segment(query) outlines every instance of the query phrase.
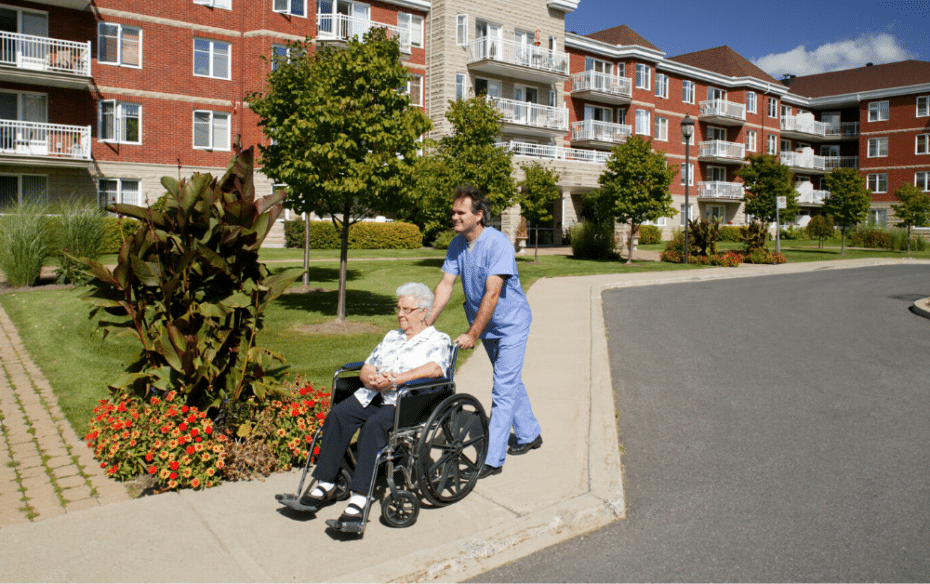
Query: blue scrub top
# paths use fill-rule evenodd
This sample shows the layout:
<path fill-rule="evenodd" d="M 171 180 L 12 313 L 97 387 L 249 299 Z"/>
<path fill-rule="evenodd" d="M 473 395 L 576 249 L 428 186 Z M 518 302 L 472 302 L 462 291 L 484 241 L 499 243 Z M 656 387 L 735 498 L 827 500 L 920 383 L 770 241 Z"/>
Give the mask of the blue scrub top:
<path fill-rule="evenodd" d="M 469 324 L 473 323 L 486 290 L 486 279 L 492 275 L 504 275 L 504 282 L 498 303 L 490 321 L 480 336 L 482 338 L 500 338 L 513 335 L 526 335 L 532 320 L 530 307 L 521 285 L 512 244 L 505 235 L 492 227 L 485 227 L 475 242 L 473 249 L 469 250 L 465 235 L 458 235 L 450 243 L 442 270 L 446 273 L 461 277 L 466 299 L 464 307 Z"/>

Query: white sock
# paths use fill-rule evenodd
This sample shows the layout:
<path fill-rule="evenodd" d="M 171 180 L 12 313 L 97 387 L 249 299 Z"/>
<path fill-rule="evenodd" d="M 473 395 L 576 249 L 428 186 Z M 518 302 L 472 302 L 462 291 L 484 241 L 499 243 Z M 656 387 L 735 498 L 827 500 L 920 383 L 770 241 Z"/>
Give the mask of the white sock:
<path fill-rule="evenodd" d="M 314 489 L 311 493 L 312 496 L 317 497 L 322 497 L 334 487 L 336 483 L 329 482 L 319 481 Z"/>
<path fill-rule="evenodd" d="M 353 515 L 358 514 L 352 506 L 353 504 L 360 509 L 364 509 L 365 505 L 367 501 L 367 497 L 364 495 L 353 493 L 349 501 L 349 507 L 345 510 L 346 514 Z"/>

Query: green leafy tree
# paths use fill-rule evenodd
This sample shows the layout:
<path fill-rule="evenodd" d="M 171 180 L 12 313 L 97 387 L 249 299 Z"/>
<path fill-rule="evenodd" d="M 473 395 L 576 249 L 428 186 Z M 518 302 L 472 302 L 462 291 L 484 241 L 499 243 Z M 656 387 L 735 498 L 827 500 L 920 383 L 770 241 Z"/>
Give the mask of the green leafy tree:
<path fill-rule="evenodd" d="M 827 189 L 831 195 L 825 199 L 823 205 L 824 211 L 833 217 L 835 222 L 840 228 L 842 236 L 841 249 L 841 254 L 845 254 L 845 237 L 847 229 L 861 223 L 866 219 L 871 200 L 871 193 L 864 185 L 864 179 L 856 169 L 846 168 L 838 168 L 827 174 L 825 178 Z"/>
<path fill-rule="evenodd" d="M 559 174 L 537 162 L 521 165 L 524 172 L 525 177 L 519 184 L 521 193 L 518 200 L 521 206 L 521 216 L 526 219 L 530 226 L 535 226 L 552 221 L 552 203 L 561 197 L 561 192 L 558 186 Z M 534 263 L 538 263 L 538 257 L 539 235 L 537 230 L 535 245 Z"/>
<path fill-rule="evenodd" d="M 383 29 L 374 29 L 361 40 L 351 39 L 345 49 L 322 47 L 311 53 L 308 41 L 288 44 L 290 59 L 286 62 L 279 61 L 267 80 L 268 92 L 252 92 L 247 98 L 272 145 L 260 147 L 265 174 L 274 180 L 288 185 L 287 205 L 296 211 L 330 218 L 340 235 L 341 247 L 337 321 L 345 320 L 349 227 L 364 217 L 396 210 L 411 160 L 416 158 L 417 139 L 432 126 L 422 111 L 410 105 L 409 97 L 402 90 L 411 76 L 400 61 L 401 55 L 397 40 L 388 40 Z M 308 251 L 305 243 L 305 270 L 308 263 Z"/>
<path fill-rule="evenodd" d="M 910 243 L 911 227 L 930 227 L 930 194 L 909 183 L 905 183 L 895 191 L 895 195 L 902 204 L 892 206 L 899 222 L 907 227 L 907 252 L 910 253 Z"/>
<path fill-rule="evenodd" d="M 823 240 L 833 236 L 834 228 L 832 218 L 822 215 L 817 215 L 812 217 L 807 226 L 809 236 L 818 238 L 818 247 L 823 248 Z"/>
<path fill-rule="evenodd" d="M 422 158 L 413 166 L 408 187 L 404 194 L 404 204 L 398 216 L 421 227 L 428 239 L 449 226 L 452 206 L 452 191 L 456 185 L 469 184 L 478 188 L 490 198 L 492 214 L 497 215 L 514 203 L 517 193 L 516 183 L 513 174 L 512 154 L 496 146 L 502 127 L 500 112 L 481 95 L 470 99 L 451 101 L 445 116 L 453 126 L 452 133 L 439 139 L 430 153 Z"/>
<path fill-rule="evenodd" d="M 782 165 L 778 157 L 766 154 L 746 156 L 748 164 L 737 169 L 735 174 L 743 180 L 745 191 L 745 212 L 768 224 L 776 221 L 777 197 L 785 196 L 787 200 L 787 208 L 778 210 L 777 218 L 786 223 L 792 222 L 800 209 L 797 200 L 797 193 L 792 185 L 793 174 L 789 167 Z"/>
<path fill-rule="evenodd" d="M 632 263 L 633 236 L 644 221 L 654 221 L 662 217 L 672 217 L 675 212 L 672 203 L 672 197 L 668 189 L 677 171 L 677 166 L 669 166 L 663 151 L 652 151 L 651 142 L 634 135 L 624 143 L 615 147 L 607 161 L 605 170 L 598 179 L 600 188 L 588 195 L 585 200 L 589 215 L 593 213 L 596 217 L 629 225 L 630 229 L 627 264 Z"/>

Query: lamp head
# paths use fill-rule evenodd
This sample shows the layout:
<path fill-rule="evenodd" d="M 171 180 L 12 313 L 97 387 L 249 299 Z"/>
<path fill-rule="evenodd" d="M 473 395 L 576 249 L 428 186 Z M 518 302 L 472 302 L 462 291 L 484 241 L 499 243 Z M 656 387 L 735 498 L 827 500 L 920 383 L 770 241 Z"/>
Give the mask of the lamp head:
<path fill-rule="evenodd" d="M 681 125 L 682 136 L 688 140 L 693 134 L 694 128 L 694 123 L 691 119 L 689 115 L 685 115 L 687 116 L 682 120 Z"/>

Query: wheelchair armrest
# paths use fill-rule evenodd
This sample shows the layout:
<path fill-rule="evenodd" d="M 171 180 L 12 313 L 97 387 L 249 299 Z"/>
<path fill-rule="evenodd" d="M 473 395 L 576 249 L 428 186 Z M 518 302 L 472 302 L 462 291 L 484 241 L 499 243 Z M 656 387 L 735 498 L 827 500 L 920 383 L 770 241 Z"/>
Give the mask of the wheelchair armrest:
<path fill-rule="evenodd" d="M 353 362 L 344 364 L 340 369 L 340 371 L 352 371 L 359 370 L 366 364 L 362 361 L 357 362 Z"/>
<path fill-rule="evenodd" d="M 424 378 L 412 380 L 399 386 L 398 387 L 398 398 L 415 393 L 420 390 L 449 384 L 453 381 L 447 377 L 441 377 L 439 378 Z"/>

